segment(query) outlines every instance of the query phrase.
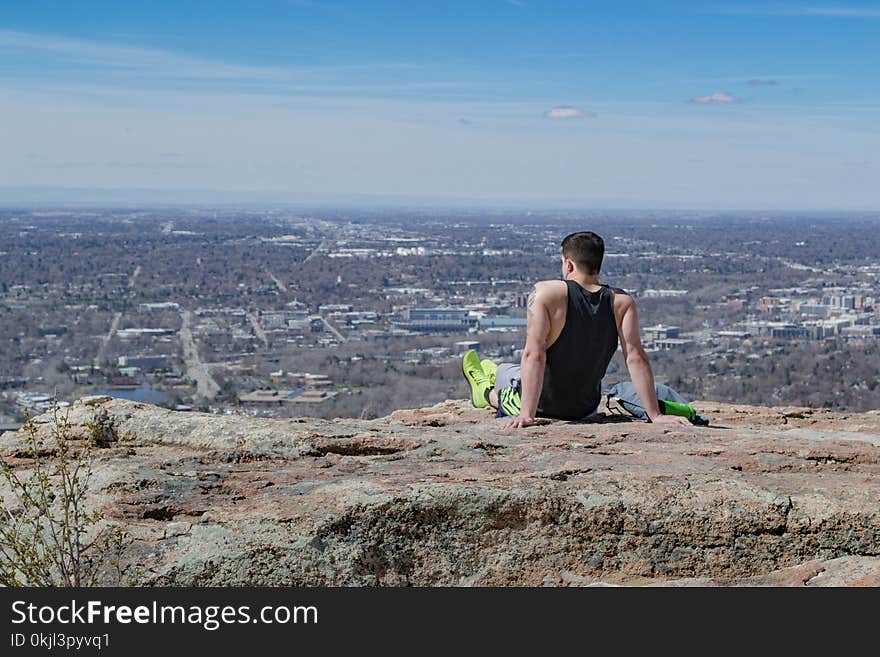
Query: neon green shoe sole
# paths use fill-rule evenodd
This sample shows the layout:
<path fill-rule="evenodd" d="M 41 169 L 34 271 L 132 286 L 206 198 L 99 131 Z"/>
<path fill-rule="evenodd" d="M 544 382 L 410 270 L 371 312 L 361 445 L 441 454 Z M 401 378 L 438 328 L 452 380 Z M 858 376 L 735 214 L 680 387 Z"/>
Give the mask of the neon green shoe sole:
<path fill-rule="evenodd" d="M 484 359 L 480 362 L 481 368 L 488 378 L 490 389 L 494 388 L 497 378 L 497 371 L 498 367 L 496 363 L 488 359 Z"/>
<path fill-rule="evenodd" d="M 471 389 L 471 398 L 473 406 L 477 408 L 484 408 L 489 405 L 485 395 L 490 388 L 488 376 L 483 372 L 477 352 L 473 350 L 469 350 L 464 355 L 462 359 L 462 372 Z"/>

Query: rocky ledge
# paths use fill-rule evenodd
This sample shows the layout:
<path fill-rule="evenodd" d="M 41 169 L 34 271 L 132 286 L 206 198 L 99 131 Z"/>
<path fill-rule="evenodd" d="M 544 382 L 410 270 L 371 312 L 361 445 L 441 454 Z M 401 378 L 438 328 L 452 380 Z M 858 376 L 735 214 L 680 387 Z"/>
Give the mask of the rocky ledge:
<path fill-rule="evenodd" d="M 697 410 L 713 422 L 709 428 L 669 428 L 636 421 L 578 423 L 550 421 L 522 430 L 502 431 L 489 412 L 472 409 L 465 402 L 449 401 L 427 409 L 399 411 L 379 420 L 262 419 L 178 412 L 124 400 L 93 396 L 73 404 L 69 418 L 79 432 L 96 412 L 107 411 L 117 435 L 97 449 L 92 501 L 125 527 L 134 539 L 130 552 L 143 585 L 239 586 L 410 585 L 880 585 L 880 412 L 851 414 L 801 408 L 767 408 L 696 402 Z M 0 437 L 0 453 L 17 468 L 28 468 L 20 433 Z M 46 432 L 50 417 L 37 419 Z"/>

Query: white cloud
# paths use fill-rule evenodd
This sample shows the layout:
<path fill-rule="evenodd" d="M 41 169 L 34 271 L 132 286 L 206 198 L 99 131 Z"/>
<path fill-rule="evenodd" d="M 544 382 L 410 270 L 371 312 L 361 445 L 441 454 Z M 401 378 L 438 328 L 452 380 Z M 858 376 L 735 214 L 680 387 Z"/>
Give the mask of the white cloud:
<path fill-rule="evenodd" d="M 792 13 L 808 16 L 825 16 L 848 17 L 880 17 L 880 9 L 855 8 L 837 7 L 814 7 L 792 10 Z"/>
<path fill-rule="evenodd" d="M 692 98 L 689 102 L 702 105 L 725 105 L 734 104 L 742 102 L 739 98 L 723 92 L 715 92 L 708 95 Z"/>
<path fill-rule="evenodd" d="M 558 106 L 544 112 L 545 118 L 554 119 L 568 119 L 592 117 L 596 115 L 592 112 L 588 112 L 578 108 L 570 106 Z"/>

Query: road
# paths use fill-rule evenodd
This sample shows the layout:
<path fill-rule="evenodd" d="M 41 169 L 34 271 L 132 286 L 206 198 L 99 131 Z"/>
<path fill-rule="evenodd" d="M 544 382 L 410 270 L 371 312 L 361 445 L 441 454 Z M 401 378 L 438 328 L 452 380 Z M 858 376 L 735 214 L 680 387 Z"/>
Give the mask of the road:
<path fill-rule="evenodd" d="M 219 386 L 210 373 L 206 365 L 201 361 L 197 346 L 194 341 L 190 327 L 193 318 L 192 311 L 181 311 L 182 324 L 179 332 L 188 378 L 196 382 L 196 396 L 210 400 L 214 398 L 220 390 Z"/>
<path fill-rule="evenodd" d="M 100 368 L 100 364 L 104 359 L 107 348 L 117 329 L 122 315 L 121 311 L 114 314 L 108 334 L 103 338 L 99 347 L 98 352 L 94 360 L 93 368 L 97 369 Z"/>
<path fill-rule="evenodd" d="M 326 328 L 331 332 L 338 338 L 340 342 L 346 342 L 347 340 L 336 328 L 332 326 L 328 320 L 321 315 L 321 320 L 322 320 Z"/>
<path fill-rule="evenodd" d="M 131 289 L 134 285 L 137 278 L 140 274 L 142 270 L 142 266 L 138 265 L 130 277 L 128 283 L 128 288 Z"/>
<path fill-rule="evenodd" d="M 288 292 L 288 289 L 284 283 L 272 272 L 267 270 L 267 273 L 276 285 L 281 292 L 284 293 Z"/>
<path fill-rule="evenodd" d="M 263 342 L 264 347 L 268 348 L 269 344 L 268 338 L 265 332 L 261 326 L 258 319 L 255 314 L 251 312 L 247 312 L 246 315 L 251 324 L 258 339 Z"/>
<path fill-rule="evenodd" d="M 780 259 L 781 263 L 793 269 L 806 271 L 810 271 L 816 273 L 825 273 L 825 270 L 784 259 Z"/>
<path fill-rule="evenodd" d="M 303 260 L 302 264 L 305 264 L 318 254 L 322 249 L 324 249 L 328 241 L 325 239 Z"/>

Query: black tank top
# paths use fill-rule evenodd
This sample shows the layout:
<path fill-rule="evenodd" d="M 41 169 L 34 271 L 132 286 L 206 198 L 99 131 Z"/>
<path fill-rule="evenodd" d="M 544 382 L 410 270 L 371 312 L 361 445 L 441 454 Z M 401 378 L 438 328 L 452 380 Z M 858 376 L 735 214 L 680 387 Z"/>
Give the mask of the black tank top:
<path fill-rule="evenodd" d="M 582 419 L 596 410 L 601 399 L 601 381 L 618 345 L 618 336 L 613 306 L 613 290 L 604 284 L 597 292 L 590 292 L 574 281 L 567 280 L 567 309 L 565 323 L 559 337 L 547 350 L 543 386 L 537 409 L 537 415 L 572 420 Z"/>

